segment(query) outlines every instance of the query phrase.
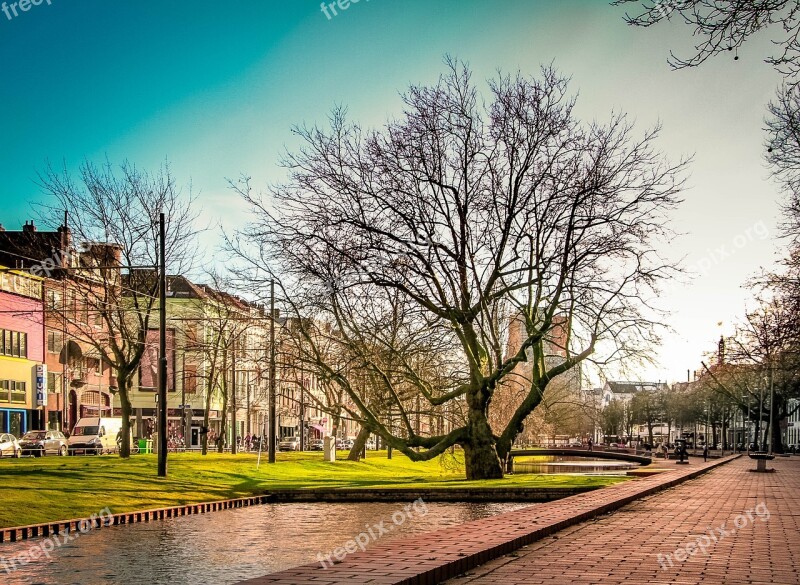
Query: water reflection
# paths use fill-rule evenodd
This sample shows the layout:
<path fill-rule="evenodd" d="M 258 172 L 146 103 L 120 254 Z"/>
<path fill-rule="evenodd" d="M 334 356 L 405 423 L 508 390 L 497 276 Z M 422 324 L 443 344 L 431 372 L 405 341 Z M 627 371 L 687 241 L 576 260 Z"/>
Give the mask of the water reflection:
<path fill-rule="evenodd" d="M 517 458 L 514 462 L 514 473 L 551 474 L 614 475 L 624 474 L 625 471 L 639 467 L 639 463 L 627 462 L 618 460 L 596 459 L 568 456 L 541 456 L 534 458 Z"/>
<path fill-rule="evenodd" d="M 382 522 L 392 526 L 392 513 L 403 509 L 404 503 L 377 503 L 373 504 L 273 504 L 99 530 L 85 534 L 55 549 L 50 555 L 8 574 L 3 571 L 0 561 L 0 583 L 55 585 L 155 584 L 167 582 L 171 585 L 228 584 L 306 563 L 317 562 L 317 553 L 328 553 L 365 530 L 365 526 Z M 392 538 L 433 530 L 525 507 L 530 504 L 427 503 L 428 513 L 405 522 L 379 541 L 383 543 Z M 41 540 L 0 545 L 0 557 L 8 559 L 37 547 Z"/>

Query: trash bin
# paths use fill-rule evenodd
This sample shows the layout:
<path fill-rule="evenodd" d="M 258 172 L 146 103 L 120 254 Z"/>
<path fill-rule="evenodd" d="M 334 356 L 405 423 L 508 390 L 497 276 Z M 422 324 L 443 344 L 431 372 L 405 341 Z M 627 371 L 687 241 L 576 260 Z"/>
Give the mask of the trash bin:
<path fill-rule="evenodd" d="M 142 453 L 147 453 L 147 443 L 146 439 L 139 439 L 138 442 L 139 452 Z"/>

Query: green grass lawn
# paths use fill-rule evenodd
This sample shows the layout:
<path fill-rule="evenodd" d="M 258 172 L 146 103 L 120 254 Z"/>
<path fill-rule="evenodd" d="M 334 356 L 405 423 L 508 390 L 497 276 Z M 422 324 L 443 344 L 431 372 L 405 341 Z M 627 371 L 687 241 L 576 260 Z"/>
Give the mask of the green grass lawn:
<path fill-rule="evenodd" d="M 403 487 L 414 488 L 439 487 L 453 488 L 482 487 L 555 487 L 600 486 L 622 481 L 622 478 L 566 475 L 511 475 L 501 480 L 465 481 L 463 470 L 439 460 L 416 463 L 397 453 L 388 461 L 385 452 L 369 452 L 367 459 L 360 462 L 338 461 L 334 463 L 322 462 L 322 453 L 279 453 L 277 464 L 269 465 L 262 454 L 260 469 L 256 469 L 257 455 L 201 454 L 169 454 L 168 478 L 157 478 L 157 459 L 155 455 L 136 455 L 127 460 L 112 456 L 91 456 L 0 459 L 0 528 L 84 517 L 108 507 L 114 513 L 148 509 L 256 495 L 275 489 Z"/>

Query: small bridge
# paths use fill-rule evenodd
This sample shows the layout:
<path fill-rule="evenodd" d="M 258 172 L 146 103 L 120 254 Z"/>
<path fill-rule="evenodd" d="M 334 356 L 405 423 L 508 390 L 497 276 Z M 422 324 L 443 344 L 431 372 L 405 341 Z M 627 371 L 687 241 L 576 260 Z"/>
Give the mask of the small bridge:
<path fill-rule="evenodd" d="M 529 456 L 563 456 L 582 457 L 600 459 L 618 460 L 638 463 L 644 466 L 648 465 L 652 463 L 652 459 L 647 457 L 618 452 L 608 451 L 594 451 L 574 449 L 517 449 L 510 452 L 510 458 Z"/>

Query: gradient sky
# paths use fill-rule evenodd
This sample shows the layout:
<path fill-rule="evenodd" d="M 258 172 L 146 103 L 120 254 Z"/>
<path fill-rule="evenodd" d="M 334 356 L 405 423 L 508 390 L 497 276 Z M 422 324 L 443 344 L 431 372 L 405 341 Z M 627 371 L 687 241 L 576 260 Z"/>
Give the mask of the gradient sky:
<path fill-rule="evenodd" d="M 573 78 L 573 90 L 580 93 L 578 113 L 586 119 L 606 120 L 613 110 L 629 112 L 641 127 L 663 122 L 661 147 L 672 158 L 695 155 L 686 201 L 675 215 L 675 228 L 682 233 L 666 252 L 697 273 L 685 284 L 670 287 L 660 300 L 674 329 L 659 350 L 660 366 L 631 373 L 629 377 L 682 381 L 723 332 L 727 334 L 748 305 L 748 292 L 741 287 L 749 276 L 776 260 L 780 194 L 763 163 L 763 117 L 779 78 L 762 60 L 770 49 L 767 38 L 754 39 L 738 56 L 713 60 L 699 70 L 671 71 L 665 62 L 671 48 L 691 47 L 690 31 L 676 23 L 645 30 L 625 26 L 622 10 L 597 0 L 363 0 L 328 20 L 316 0 L 162 0 L 155 2 L 124 0 L 47 0 L 10 20 L 0 13 L 0 224 L 15 230 L 32 214 L 30 203 L 43 200 L 34 178 L 48 161 L 74 168 L 83 160 L 129 160 L 152 170 L 167 158 L 180 183 L 192 183 L 207 220 L 231 227 L 247 219 L 245 207 L 227 188 L 226 179 L 248 174 L 261 186 L 282 179 L 278 155 L 297 144 L 290 132 L 292 124 L 324 122 L 333 105 L 346 104 L 352 118 L 372 127 L 401 111 L 398 93 L 412 83 L 432 83 L 443 70 L 442 57 L 448 53 L 471 63 L 476 81 L 492 77 L 497 69 L 534 73 L 550 61 Z"/>

